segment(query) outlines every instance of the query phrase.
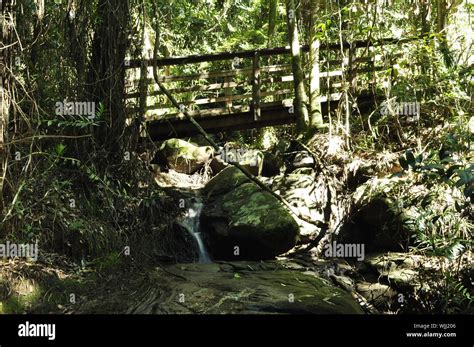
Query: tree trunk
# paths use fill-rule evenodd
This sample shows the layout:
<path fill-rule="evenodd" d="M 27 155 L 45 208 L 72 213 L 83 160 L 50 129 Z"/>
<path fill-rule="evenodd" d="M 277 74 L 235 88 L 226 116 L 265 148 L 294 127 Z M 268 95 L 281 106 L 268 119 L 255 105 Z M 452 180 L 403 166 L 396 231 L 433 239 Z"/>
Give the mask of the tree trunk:
<path fill-rule="evenodd" d="M 297 117 L 296 125 L 297 123 L 297 132 L 301 134 L 304 133 L 309 125 L 309 116 L 307 108 L 307 97 L 304 82 L 304 74 L 302 69 L 301 56 L 301 51 L 299 41 L 297 22 L 297 13 L 294 0 L 286 0 L 288 34 L 288 36 L 292 57 L 292 68 L 293 72 L 295 96 L 294 103 L 295 116 Z"/>
<path fill-rule="evenodd" d="M 105 107 L 101 125 L 95 135 L 97 144 L 111 153 L 114 160 L 122 157 L 123 143 L 122 135 L 125 128 L 125 107 L 123 102 L 125 73 L 124 62 L 126 51 L 128 46 L 127 31 L 129 19 L 129 12 L 128 1 L 120 0 L 99 0 L 97 7 L 98 26 L 95 31 L 93 40 L 91 64 L 88 77 L 91 88 L 90 95 L 92 101 L 96 102 L 96 106 L 101 101 Z"/>

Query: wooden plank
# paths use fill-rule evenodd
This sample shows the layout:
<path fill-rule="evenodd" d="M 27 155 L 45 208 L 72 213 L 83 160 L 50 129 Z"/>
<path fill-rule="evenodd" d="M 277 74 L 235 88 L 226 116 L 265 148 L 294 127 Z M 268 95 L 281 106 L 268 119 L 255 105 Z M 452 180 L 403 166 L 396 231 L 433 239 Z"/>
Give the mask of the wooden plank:
<path fill-rule="evenodd" d="M 221 115 L 217 117 L 207 118 L 200 118 L 199 123 L 207 132 L 212 133 L 224 130 L 234 130 L 252 128 L 256 128 L 264 126 L 271 126 L 287 124 L 294 122 L 295 116 L 289 113 L 289 108 L 278 107 L 273 109 L 268 109 L 262 110 L 262 114 L 256 122 L 253 118 L 251 112 L 243 112 L 227 115 Z M 170 136 L 174 136 L 174 130 L 181 137 L 195 134 L 196 129 L 190 122 L 184 119 L 180 120 L 176 119 L 168 122 L 160 121 L 155 121 L 147 123 L 147 127 L 152 140 L 157 140 L 164 139 Z"/>
<path fill-rule="evenodd" d="M 321 72 L 319 73 L 319 77 L 322 78 L 327 77 L 325 78 L 330 77 L 341 76 L 343 75 L 343 71 L 341 70 L 335 70 L 337 71 Z"/>
<path fill-rule="evenodd" d="M 341 93 L 332 93 L 331 95 L 330 93 L 329 100 L 332 101 L 336 101 L 340 100 L 343 94 Z M 322 96 L 321 95 L 318 99 L 319 102 L 323 103 L 328 101 L 328 96 L 326 95 Z"/>
<path fill-rule="evenodd" d="M 389 68 L 385 66 L 375 66 L 373 67 L 357 69 L 354 70 L 355 73 L 363 73 L 377 71 L 383 71 Z"/>
<path fill-rule="evenodd" d="M 178 94 L 190 92 L 195 92 L 200 91 L 204 92 L 209 91 L 228 88 L 233 88 L 245 85 L 249 83 L 246 81 L 244 82 L 238 82 L 240 83 L 232 82 L 228 82 L 218 83 L 206 85 L 198 85 L 190 87 L 174 88 L 170 88 L 169 91 L 174 94 Z M 129 93 L 125 95 L 125 99 L 135 98 L 139 96 L 139 93 L 135 92 L 136 93 Z M 147 94 L 150 96 L 164 95 L 161 91 L 157 90 Z"/>
<path fill-rule="evenodd" d="M 211 98 L 207 98 L 197 99 L 189 101 L 184 101 L 180 102 L 180 104 L 185 105 L 204 105 L 217 103 L 221 102 L 225 102 L 230 100 L 234 101 L 239 100 L 250 99 L 252 98 L 252 94 L 242 94 L 238 95 L 226 96 Z M 154 104 L 156 105 L 147 106 L 146 110 L 158 109 L 163 107 L 165 105 L 161 104 Z"/>
<path fill-rule="evenodd" d="M 261 104 L 262 117 L 255 121 L 249 108 L 243 108 L 241 112 L 230 114 L 226 108 L 219 109 L 224 113 L 215 112 L 209 117 L 196 115 L 199 119 L 199 123 L 208 133 L 215 133 L 220 131 L 237 130 L 290 124 L 295 121 L 294 114 L 289 114 L 289 106 L 291 106 L 291 102 L 284 104 L 274 102 L 270 103 Z M 184 137 L 191 136 L 196 134 L 196 128 L 186 119 L 182 119 L 174 118 L 174 119 L 147 121 L 147 127 L 151 137 L 155 141 L 162 140 L 171 137 Z M 358 97 L 358 105 L 365 110 L 370 110 L 370 105 L 373 105 L 373 95 L 362 95 Z M 328 102 L 322 103 L 322 114 L 326 115 L 328 111 Z M 339 101 L 333 101 L 334 104 Z M 172 130 L 176 130 L 177 134 Z"/>
<path fill-rule="evenodd" d="M 181 81 L 190 81 L 194 80 L 215 78 L 224 77 L 233 77 L 237 75 L 252 75 L 252 68 L 243 68 L 241 69 L 237 69 L 221 71 L 207 72 L 194 74 L 180 75 L 159 76 L 159 80 L 161 83 L 165 83 Z M 287 64 L 280 65 L 273 65 L 261 67 L 261 71 L 268 72 L 272 72 L 287 71 L 291 70 L 291 65 Z M 147 79 L 148 84 L 154 83 L 154 79 Z M 138 82 L 136 79 L 132 82 Z"/>

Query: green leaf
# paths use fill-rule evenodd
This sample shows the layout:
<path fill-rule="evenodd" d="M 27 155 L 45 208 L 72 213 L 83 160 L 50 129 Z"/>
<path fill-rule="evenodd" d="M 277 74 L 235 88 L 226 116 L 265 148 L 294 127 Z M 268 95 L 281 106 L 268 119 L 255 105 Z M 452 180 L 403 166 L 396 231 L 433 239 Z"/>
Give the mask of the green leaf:
<path fill-rule="evenodd" d="M 62 143 L 60 143 L 55 146 L 55 152 L 58 156 L 62 156 L 64 154 L 66 147 L 67 146 Z"/>

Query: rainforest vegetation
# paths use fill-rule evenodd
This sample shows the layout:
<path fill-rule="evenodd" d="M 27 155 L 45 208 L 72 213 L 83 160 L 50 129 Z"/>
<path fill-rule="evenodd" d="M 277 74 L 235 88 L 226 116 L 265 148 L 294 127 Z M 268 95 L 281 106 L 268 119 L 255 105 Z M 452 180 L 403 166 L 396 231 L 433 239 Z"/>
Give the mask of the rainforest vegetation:
<path fill-rule="evenodd" d="M 331 0 L 2 0 L 0 136 L 0 313 L 129 313 L 174 314 L 335 313 L 340 314 L 473 313 L 474 283 L 473 249 L 474 197 L 473 0 Z"/>

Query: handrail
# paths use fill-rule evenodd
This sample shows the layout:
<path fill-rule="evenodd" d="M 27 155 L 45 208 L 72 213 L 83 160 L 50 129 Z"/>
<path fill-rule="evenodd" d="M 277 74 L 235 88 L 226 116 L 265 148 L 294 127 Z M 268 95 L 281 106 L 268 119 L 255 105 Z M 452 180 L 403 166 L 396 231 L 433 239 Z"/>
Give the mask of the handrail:
<path fill-rule="evenodd" d="M 211 54 L 182 56 L 172 57 L 157 59 L 156 65 L 160 67 L 164 66 L 179 65 L 194 63 L 218 61 L 223 60 L 231 60 L 237 58 L 253 58 L 257 54 L 261 57 L 266 56 L 290 54 L 292 50 L 288 47 L 281 47 L 242 51 L 236 52 L 227 52 Z M 423 38 L 423 36 L 416 36 L 402 39 L 392 38 L 387 38 L 376 40 L 357 40 L 352 43 L 354 48 L 362 48 L 368 46 L 378 46 L 390 44 L 397 44 L 409 42 Z M 136 68 L 140 68 L 142 60 L 140 59 L 131 59 L 125 64 L 127 69 Z M 339 50 L 341 47 L 341 43 L 332 43 L 328 45 L 321 44 L 320 50 Z M 145 59 L 143 60 L 148 66 L 152 66 L 154 60 L 150 59 Z M 347 49 L 351 47 L 351 43 L 347 42 L 343 42 L 342 47 Z M 303 52 L 308 52 L 309 48 L 308 45 L 302 45 L 301 48 Z"/>

